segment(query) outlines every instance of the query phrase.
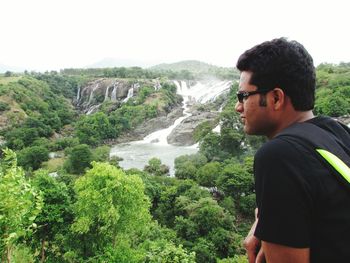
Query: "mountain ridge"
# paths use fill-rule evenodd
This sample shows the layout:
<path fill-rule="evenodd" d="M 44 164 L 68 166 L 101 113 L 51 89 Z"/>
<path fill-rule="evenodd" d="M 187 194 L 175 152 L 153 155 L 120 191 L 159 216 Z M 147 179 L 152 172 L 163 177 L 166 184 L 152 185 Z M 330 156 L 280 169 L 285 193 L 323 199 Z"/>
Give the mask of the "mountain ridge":
<path fill-rule="evenodd" d="M 232 68 L 222 67 L 204 62 L 197 60 L 183 60 L 178 62 L 170 63 L 164 63 L 158 64 L 147 69 L 154 70 L 170 70 L 179 71 L 183 70 L 196 71 L 207 71 L 211 69 L 216 69 L 225 68 L 230 69 Z"/>

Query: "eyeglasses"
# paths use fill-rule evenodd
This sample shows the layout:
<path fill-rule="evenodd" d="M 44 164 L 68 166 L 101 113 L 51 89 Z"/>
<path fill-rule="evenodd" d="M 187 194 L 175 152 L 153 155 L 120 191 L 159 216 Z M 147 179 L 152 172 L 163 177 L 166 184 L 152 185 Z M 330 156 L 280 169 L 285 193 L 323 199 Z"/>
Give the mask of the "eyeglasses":
<path fill-rule="evenodd" d="M 272 90 L 270 89 L 261 89 L 263 90 L 249 91 L 251 92 L 247 91 L 239 91 L 236 93 L 238 101 L 241 103 L 250 96 L 252 95 L 259 94 L 267 93 L 268 92 Z"/>

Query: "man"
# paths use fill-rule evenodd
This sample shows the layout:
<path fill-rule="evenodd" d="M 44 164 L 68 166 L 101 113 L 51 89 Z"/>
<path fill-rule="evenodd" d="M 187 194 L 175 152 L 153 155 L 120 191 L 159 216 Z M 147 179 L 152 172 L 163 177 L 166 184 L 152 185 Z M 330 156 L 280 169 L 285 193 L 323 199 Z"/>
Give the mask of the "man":
<path fill-rule="evenodd" d="M 344 172 L 350 164 L 349 150 L 350 146 L 350 132 L 347 127 L 327 117 L 314 117 L 313 112 L 315 92 L 315 70 L 312 58 L 302 45 L 297 42 L 281 38 L 265 42 L 252 48 L 241 55 L 236 66 L 241 71 L 236 111 L 240 114 L 246 134 L 265 135 L 269 140 L 255 153 L 254 170 L 257 205 L 256 220 L 244 243 L 248 255 L 249 263 L 266 261 L 269 263 L 350 262 L 350 189 L 329 163 L 321 160 L 322 158 L 315 149 L 321 148 L 328 153 L 336 149 L 336 153 L 341 156 L 331 157 L 340 158 Z M 309 141 L 305 142 L 307 137 L 317 146 L 308 147 Z M 299 135 L 307 132 L 310 127 L 310 131 L 305 138 Z"/>

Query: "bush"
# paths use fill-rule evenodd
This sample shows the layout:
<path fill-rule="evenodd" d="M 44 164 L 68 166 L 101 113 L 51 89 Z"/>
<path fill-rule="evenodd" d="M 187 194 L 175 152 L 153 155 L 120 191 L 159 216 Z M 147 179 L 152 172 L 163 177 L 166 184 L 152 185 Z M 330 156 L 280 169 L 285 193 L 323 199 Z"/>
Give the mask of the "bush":
<path fill-rule="evenodd" d="M 84 144 L 79 144 L 81 145 L 74 146 L 71 150 L 68 158 L 64 165 L 65 169 L 70 173 L 77 174 L 82 174 L 85 170 L 86 168 L 90 168 L 92 164 L 90 164 L 93 159 L 93 156 L 91 151 L 88 145 Z"/>
<path fill-rule="evenodd" d="M 10 107 L 8 103 L 0 101 L 0 112 L 3 111 L 11 110 L 10 109 Z"/>
<path fill-rule="evenodd" d="M 18 162 L 19 166 L 21 166 L 27 169 L 31 168 L 34 170 L 39 169 L 42 163 L 43 162 L 48 160 L 49 158 L 48 153 L 49 155 L 48 149 L 42 146 L 34 146 L 32 147 L 28 147 L 18 152 Z"/>
<path fill-rule="evenodd" d="M 168 175 L 169 175 L 169 167 L 161 163 L 161 160 L 157 158 L 153 158 L 148 161 L 148 165 L 146 165 L 143 170 L 153 175 L 159 176 Z"/>

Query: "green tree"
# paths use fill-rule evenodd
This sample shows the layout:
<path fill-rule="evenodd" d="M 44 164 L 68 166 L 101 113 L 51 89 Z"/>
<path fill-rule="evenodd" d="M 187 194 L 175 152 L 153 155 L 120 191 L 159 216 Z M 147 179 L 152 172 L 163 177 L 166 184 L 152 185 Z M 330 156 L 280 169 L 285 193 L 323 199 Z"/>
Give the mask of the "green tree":
<path fill-rule="evenodd" d="M 200 185 L 208 187 L 212 187 L 216 186 L 216 180 L 220 173 L 221 169 L 221 164 L 218 162 L 210 162 L 199 168 L 196 175 L 196 180 Z"/>
<path fill-rule="evenodd" d="M 220 160 L 224 158 L 227 154 L 224 153 L 222 149 L 221 144 L 221 135 L 213 132 L 211 130 L 199 143 L 200 151 L 209 161 L 214 160 Z"/>
<path fill-rule="evenodd" d="M 80 239 L 84 241 L 79 253 L 84 259 L 103 254 L 107 248 L 116 251 L 119 249 L 118 244 L 130 240 L 130 246 L 138 242 L 138 236 L 148 228 L 150 220 L 149 207 L 150 203 L 144 192 L 144 186 L 142 181 L 138 176 L 132 175 L 126 175 L 119 169 L 106 163 L 99 163 L 93 162 L 93 167 L 83 176 L 78 179 L 75 184 L 75 188 L 77 200 L 73 207 L 76 217 L 71 229 Z"/>
<path fill-rule="evenodd" d="M 215 263 L 216 261 L 215 245 L 211 242 L 210 241 L 205 239 L 206 238 L 199 238 L 196 242 L 193 248 L 193 250 L 196 254 L 196 262 L 201 263 L 207 263 L 205 262 L 211 263 Z"/>
<path fill-rule="evenodd" d="M 175 164 L 175 176 L 180 179 L 195 179 L 196 177 L 197 170 L 205 164 L 207 163 L 207 158 L 202 154 L 200 154 L 196 153 L 198 154 L 187 155 L 183 155 L 176 158 L 174 162 Z"/>
<path fill-rule="evenodd" d="M 186 208 L 188 214 L 188 218 L 192 221 L 197 225 L 198 234 L 201 236 L 205 236 L 218 227 L 222 227 L 226 229 L 233 230 L 233 224 L 234 218 L 229 214 L 221 207 L 220 207 L 216 201 L 211 198 L 207 197 L 208 198 L 202 198 L 195 202 L 189 204 Z"/>
<path fill-rule="evenodd" d="M 31 146 L 33 147 L 29 147 L 25 148 L 18 152 L 18 164 L 26 169 L 31 169 L 35 170 L 39 169 L 42 163 L 43 162 L 48 160 L 49 158 L 49 153 L 47 148 L 43 146 Z"/>
<path fill-rule="evenodd" d="M 346 86 L 344 87 L 340 87 L 336 89 L 323 88 L 318 90 L 316 94 L 316 100 L 315 111 L 317 114 L 321 114 L 336 117 L 348 114 L 350 113 L 350 86 Z"/>
<path fill-rule="evenodd" d="M 116 130 L 111 124 L 107 115 L 102 112 L 98 112 L 91 115 L 85 115 L 77 122 L 76 127 L 76 135 L 81 143 L 92 145 L 96 145 L 106 139 L 110 138 L 114 138 L 116 135 Z"/>
<path fill-rule="evenodd" d="M 93 155 L 92 159 L 95 161 L 100 162 L 105 162 L 109 161 L 110 146 L 105 145 L 98 147 L 94 149 L 93 149 L 92 153 Z"/>
<path fill-rule="evenodd" d="M 10 77 L 14 74 L 10 71 L 7 71 L 4 73 L 4 77 Z"/>
<path fill-rule="evenodd" d="M 70 209 L 71 203 L 68 190 L 65 184 L 48 175 L 48 172 L 44 170 L 39 170 L 34 174 L 33 184 L 42 194 L 44 203 L 43 208 L 36 218 L 35 221 L 37 228 L 33 236 L 34 240 L 38 241 L 37 250 L 40 251 L 40 262 L 44 262 L 48 256 L 52 258 L 59 258 L 59 254 L 63 253 L 61 244 L 56 240 L 56 236 L 61 235 L 66 235 L 69 230 L 69 225 L 72 223 L 73 217 L 72 213 Z"/>
<path fill-rule="evenodd" d="M 160 176 L 169 175 L 169 167 L 161 163 L 161 160 L 158 158 L 152 158 L 148 161 L 148 165 L 146 165 L 143 170 L 153 175 Z"/>
<path fill-rule="evenodd" d="M 0 252 L 3 262 L 11 262 L 14 245 L 18 242 L 20 238 L 30 234 L 35 226 L 34 221 L 41 210 L 43 205 L 42 195 L 35 189 L 25 177 L 23 170 L 17 166 L 16 154 L 10 150 L 6 149 L 4 151 L 4 157 L 0 163 L 0 246 Z"/>
<path fill-rule="evenodd" d="M 166 182 L 163 182 L 163 188 L 161 188 L 160 195 L 157 199 L 157 207 L 155 208 L 154 215 L 155 219 L 159 221 L 161 224 L 171 228 L 174 227 L 174 223 L 176 216 L 185 215 L 186 213 L 186 207 L 189 203 L 186 201 L 186 197 L 191 203 L 198 200 L 203 197 L 209 197 L 210 193 L 206 190 L 201 188 L 195 183 L 191 180 L 178 180 L 171 178 L 165 178 L 171 180 L 170 184 L 166 184 Z"/>
<path fill-rule="evenodd" d="M 23 148 L 23 147 L 30 146 L 35 140 L 39 138 L 39 134 L 37 128 L 32 128 L 22 127 L 20 128 L 16 128 L 6 132 L 5 137 L 7 144 L 8 147 L 14 150 L 19 150 Z"/>
<path fill-rule="evenodd" d="M 251 157 L 247 157 L 243 163 L 235 159 L 228 160 L 224 163 L 223 168 L 219 176 L 216 181 L 218 188 L 226 194 L 232 196 L 237 203 L 242 195 L 247 195 L 252 193 L 254 188 L 254 183 L 252 167 L 253 165 L 253 160 Z"/>
<path fill-rule="evenodd" d="M 177 246 L 172 243 L 168 242 L 164 243 L 157 242 L 148 250 L 145 262 L 148 263 L 160 263 L 158 262 L 166 263 L 195 263 L 195 253 L 193 252 L 189 253 L 184 249 L 182 245 Z"/>
<path fill-rule="evenodd" d="M 93 155 L 88 145 L 84 144 L 79 144 L 81 145 L 74 146 L 70 151 L 67 161 L 66 161 L 65 165 L 64 165 L 68 172 L 75 174 L 82 174 L 85 170 L 86 168 L 90 168 L 92 164 L 90 164 L 93 159 Z"/>

